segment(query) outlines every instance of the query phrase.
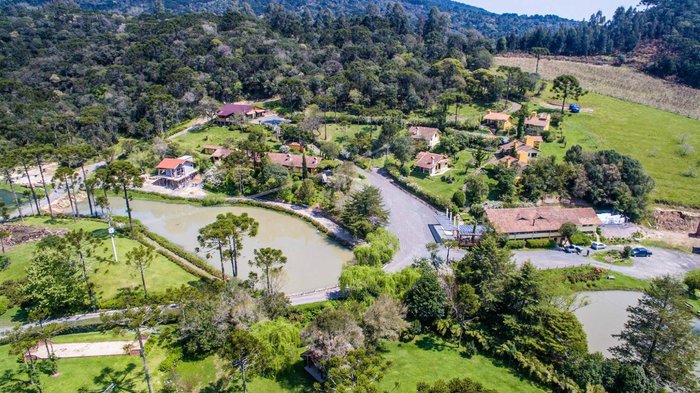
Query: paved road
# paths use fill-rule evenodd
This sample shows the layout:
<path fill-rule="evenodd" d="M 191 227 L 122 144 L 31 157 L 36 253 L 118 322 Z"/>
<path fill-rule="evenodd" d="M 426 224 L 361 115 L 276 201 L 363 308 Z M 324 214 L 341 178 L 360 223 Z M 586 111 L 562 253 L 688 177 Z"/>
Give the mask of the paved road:
<path fill-rule="evenodd" d="M 634 266 L 618 266 L 602 263 L 595 260 L 591 256 L 587 257 L 575 254 L 567 254 L 561 251 L 545 250 L 523 251 L 514 251 L 514 258 L 517 264 L 521 264 L 529 260 L 537 267 L 541 269 L 548 269 L 588 265 L 600 267 L 641 279 L 648 279 L 669 274 L 677 276 L 682 275 L 688 271 L 700 268 L 700 256 L 666 249 L 647 247 L 654 254 L 650 257 L 633 258 Z"/>
<path fill-rule="evenodd" d="M 391 262 L 385 266 L 385 270 L 392 272 L 398 271 L 411 265 L 414 259 L 429 256 L 425 247 L 427 243 L 436 241 L 429 226 L 437 223 L 435 216 L 438 212 L 427 204 L 393 183 L 391 179 L 381 174 L 383 170 L 369 172 L 358 168 L 358 173 L 364 175 L 367 183 L 380 188 L 386 208 L 390 210 L 390 221 L 388 227 L 389 231 L 397 236 L 400 241 L 400 249 Z"/>

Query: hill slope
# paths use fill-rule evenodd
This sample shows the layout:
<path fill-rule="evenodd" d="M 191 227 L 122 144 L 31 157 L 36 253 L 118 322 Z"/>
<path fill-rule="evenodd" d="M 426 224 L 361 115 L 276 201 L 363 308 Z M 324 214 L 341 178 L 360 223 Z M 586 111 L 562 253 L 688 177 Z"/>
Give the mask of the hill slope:
<path fill-rule="evenodd" d="M 552 15 L 544 16 L 524 16 L 513 14 L 495 14 L 480 8 L 450 0 L 292 0 L 247 0 L 251 7 L 258 14 L 265 12 L 270 3 L 280 4 L 291 10 L 301 10 L 306 7 L 313 13 L 325 8 L 336 14 L 356 15 L 364 13 L 370 5 L 376 5 L 381 12 L 394 2 L 400 2 L 414 21 L 427 15 L 432 7 L 437 7 L 440 11 L 450 13 L 453 29 L 475 29 L 488 36 L 495 37 L 511 33 L 519 34 L 536 27 L 557 28 L 563 25 L 572 25 L 572 21 Z M 114 11 L 136 14 L 146 12 L 153 12 L 155 1 L 149 0 L 74 0 L 84 9 L 113 12 Z M 211 12 L 221 14 L 231 7 L 232 0 L 163 0 L 164 10 L 178 14 L 189 13 Z M 33 5 L 44 4 L 47 0 L 0 0 L 0 5 L 4 6 L 23 3 Z"/>

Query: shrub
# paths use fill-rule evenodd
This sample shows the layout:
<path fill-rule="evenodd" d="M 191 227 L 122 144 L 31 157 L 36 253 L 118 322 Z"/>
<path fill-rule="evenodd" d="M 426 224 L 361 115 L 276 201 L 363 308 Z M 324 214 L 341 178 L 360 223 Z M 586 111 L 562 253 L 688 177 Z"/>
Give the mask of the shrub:
<path fill-rule="evenodd" d="M 469 359 L 470 358 L 477 354 L 477 349 L 475 344 L 471 341 L 467 341 L 461 354 L 464 357 Z"/>
<path fill-rule="evenodd" d="M 684 282 L 688 288 L 688 291 L 691 296 L 694 296 L 696 290 L 700 289 L 700 270 L 694 270 L 687 273 L 684 279 Z"/>
<path fill-rule="evenodd" d="M 0 315 L 2 315 L 6 313 L 9 307 L 9 301 L 6 297 L 2 296 L 0 296 Z"/>
<path fill-rule="evenodd" d="M 10 262 L 9 257 L 8 257 L 5 255 L 0 255 L 0 271 L 4 271 L 5 270 L 10 266 Z"/>
<path fill-rule="evenodd" d="M 623 258 L 625 258 L 626 259 L 631 257 L 632 249 L 630 246 L 625 246 L 622 253 Z"/>
<path fill-rule="evenodd" d="M 524 240 L 509 240 L 506 242 L 506 246 L 511 249 L 521 249 L 525 247 L 526 245 L 526 241 Z"/>
<path fill-rule="evenodd" d="M 226 199 L 222 197 L 212 196 L 208 196 L 202 199 L 202 206 L 215 206 L 222 205 L 226 203 Z"/>
<path fill-rule="evenodd" d="M 589 246 L 592 242 L 591 237 L 584 233 L 578 231 L 572 235 L 571 238 L 571 242 L 574 244 L 582 246 Z"/>
<path fill-rule="evenodd" d="M 460 190 L 457 190 L 453 195 L 452 200 L 457 206 L 461 208 L 465 206 L 466 204 L 466 196 L 464 192 Z"/>
<path fill-rule="evenodd" d="M 551 239 L 528 239 L 527 241 L 526 239 L 526 244 L 527 248 L 552 248 L 556 245 L 556 241 L 555 241 Z"/>

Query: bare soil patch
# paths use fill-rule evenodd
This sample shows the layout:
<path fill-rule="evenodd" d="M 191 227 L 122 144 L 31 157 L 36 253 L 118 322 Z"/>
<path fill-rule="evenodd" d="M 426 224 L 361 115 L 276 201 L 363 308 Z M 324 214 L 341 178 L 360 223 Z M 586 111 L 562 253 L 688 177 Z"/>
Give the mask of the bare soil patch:
<path fill-rule="evenodd" d="M 84 357 L 107 356 L 125 355 L 138 354 L 139 343 L 134 339 L 133 341 L 113 341 L 80 343 L 64 343 L 58 344 L 48 343 L 49 350 L 53 351 L 57 358 L 79 358 Z M 48 359 L 49 355 L 46 346 L 42 342 L 30 351 L 31 355 L 40 359 Z"/>
<path fill-rule="evenodd" d="M 40 240 L 50 235 L 55 235 L 59 236 L 69 232 L 65 229 L 43 228 L 18 224 L 2 224 L 0 227 L 0 231 L 6 231 L 10 232 L 10 237 L 4 240 L 5 246 L 7 248 L 26 243 Z"/>

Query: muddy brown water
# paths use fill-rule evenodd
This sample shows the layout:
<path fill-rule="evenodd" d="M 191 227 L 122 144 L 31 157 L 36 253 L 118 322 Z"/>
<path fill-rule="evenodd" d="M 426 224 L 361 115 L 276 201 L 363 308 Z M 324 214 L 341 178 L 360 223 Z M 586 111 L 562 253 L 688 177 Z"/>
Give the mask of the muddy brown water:
<path fill-rule="evenodd" d="M 576 310 L 575 314 L 581 323 L 588 339 L 589 352 L 600 352 L 606 357 L 612 357 L 609 348 L 618 345 L 619 341 L 612 335 L 620 333 L 629 317 L 626 307 L 638 305 L 638 301 L 642 296 L 642 292 L 626 291 L 596 291 L 592 292 L 582 292 L 578 294 L 578 300 L 585 298 L 588 304 Z M 694 319 L 694 330 L 700 333 L 700 320 Z"/>
<path fill-rule="evenodd" d="M 172 204 L 155 201 L 132 200 L 131 204 L 133 217 L 141 221 L 147 228 L 189 251 L 194 252 L 199 245 L 197 240 L 198 230 L 202 227 L 215 221 L 217 214 L 230 212 L 238 215 L 246 212 L 259 222 L 258 236 L 243 239 L 242 255 L 238 262 L 239 278 L 245 279 L 251 271 L 257 271 L 247 263 L 254 257 L 253 249 L 268 247 L 280 249 L 288 259 L 283 275 L 278 285 L 285 293 L 294 293 L 335 286 L 344 264 L 352 259 L 351 251 L 330 239 L 310 224 L 296 217 L 264 208 L 231 206 L 223 207 L 203 207 L 184 204 Z M 124 199 L 111 197 L 110 201 L 114 214 L 126 216 Z M 218 270 L 221 268 L 217 252 L 212 252 L 208 262 Z M 229 262 L 224 262 L 224 269 L 228 275 L 232 270 Z M 201 249 L 199 255 L 203 257 L 208 253 Z"/>

